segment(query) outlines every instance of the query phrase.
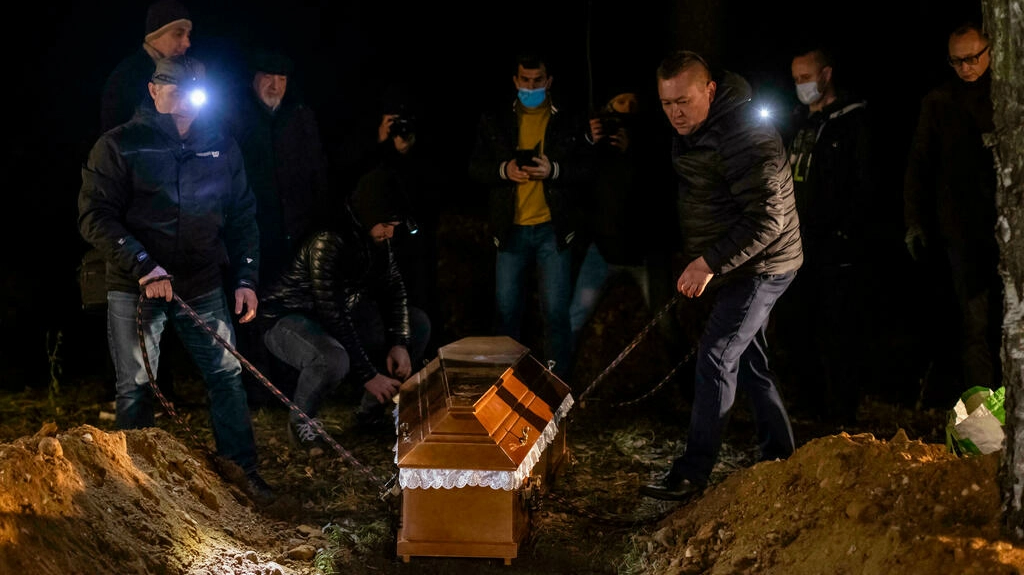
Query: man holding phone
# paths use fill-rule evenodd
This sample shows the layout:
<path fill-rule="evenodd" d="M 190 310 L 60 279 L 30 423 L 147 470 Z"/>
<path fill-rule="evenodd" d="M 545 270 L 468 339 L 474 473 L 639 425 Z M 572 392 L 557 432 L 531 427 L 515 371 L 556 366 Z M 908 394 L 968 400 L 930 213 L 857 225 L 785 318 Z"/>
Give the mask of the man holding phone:
<path fill-rule="evenodd" d="M 573 289 L 570 245 L 575 235 L 576 194 L 589 179 L 591 171 L 585 156 L 588 146 L 584 138 L 587 128 L 585 117 L 572 115 L 553 105 L 549 91 L 553 78 L 548 71 L 548 63 L 543 57 L 522 53 L 517 59 L 513 81 L 518 97 L 511 107 L 485 113 L 481 116 L 470 164 L 470 176 L 476 182 L 487 187 L 490 193 L 490 221 L 496 248 L 496 283 L 497 333 L 519 339 L 524 309 L 524 284 L 531 263 L 536 266 L 545 331 L 543 352 L 545 360 L 554 362 L 553 372 L 568 383 L 572 350 L 569 310 Z"/>

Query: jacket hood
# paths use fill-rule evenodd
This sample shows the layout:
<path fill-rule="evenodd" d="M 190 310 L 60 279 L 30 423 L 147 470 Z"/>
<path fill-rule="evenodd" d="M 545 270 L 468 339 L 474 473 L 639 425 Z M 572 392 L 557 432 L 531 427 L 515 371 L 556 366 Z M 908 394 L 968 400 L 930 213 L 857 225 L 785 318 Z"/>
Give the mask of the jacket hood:
<path fill-rule="evenodd" d="M 395 222 L 405 222 L 410 214 L 409 204 L 404 192 L 396 175 L 388 170 L 378 167 L 362 177 L 356 187 L 351 198 L 351 205 L 353 213 L 357 216 L 359 223 L 368 230 L 378 223 Z"/>
<path fill-rule="evenodd" d="M 704 125 L 710 125 L 720 118 L 729 114 L 752 100 L 752 89 L 750 85 L 743 77 L 728 71 L 723 71 L 716 79 L 717 87 L 714 101 L 711 104 L 708 117 Z"/>

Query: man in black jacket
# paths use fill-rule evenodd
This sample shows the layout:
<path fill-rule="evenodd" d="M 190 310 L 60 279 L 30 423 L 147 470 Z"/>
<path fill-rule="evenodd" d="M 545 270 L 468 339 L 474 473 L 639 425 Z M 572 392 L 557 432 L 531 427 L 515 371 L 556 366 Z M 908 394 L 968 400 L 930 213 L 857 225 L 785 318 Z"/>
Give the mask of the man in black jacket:
<path fill-rule="evenodd" d="M 983 141 L 983 135 L 994 131 L 991 94 L 990 41 L 979 25 L 968 23 L 958 27 L 948 37 L 948 62 L 956 75 L 924 96 L 905 172 L 904 189 L 907 249 L 915 260 L 924 259 L 926 251 L 947 261 L 948 269 L 942 281 L 951 282 L 959 313 L 957 328 L 961 371 L 956 377 L 965 388 L 980 386 L 996 388 L 1001 380 L 999 345 L 1002 319 L 1002 282 L 998 274 L 999 252 L 995 237 L 996 221 L 996 174 L 994 157 Z M 954 399 L 958 391 L 948 390 Z"/>
<path fill-rule="evenodd" d="M 867 101 L 837 86 L 837 66 L 828 50 L 815 46 L 799 50 L 791 61 L 791 72 L 800 104 L 794 112 L 796 129 L 788 147 L 805 261 L 799 275 L 775 313 L 777 330 L 791 364 L 805 409 L 840 427 L 855 424 L 866 378 L 861 366 L 864 362 L 867 340 L 864 328 L 869 306 L 868 278 L 872 275 L 864 268 L 869 251 L 868 234 L 878 216 L 867 212 L 874 203 L 870 131 Z"/>
<path fill-rule="evenodd" d="M 479 122 L 469 170 L 472 180 L 489 189 L 490 223 L 496 249 L 496 297 L 498 334 L 520 339 L 529 266 L 536 265 L 545 331 L 543 359 L 554 362 L 553 372 L 564 380 L 569 376 L 573 344 L 569 310 L 573 291 L 571 245 L 575 236 L 575 210 L 579 188 L 589 179 L 589 168 L 583 157 L 586 146 L 584 138 L 588 128 L 585 118 L 555 106 L 548 91 L 553 79 L 542 56 L 524 54 L 517 58 L 513 82 L 517 90 L 517 100 L 507 108 L 483 114 Z"/>
<path fill-rule="evenodd" d="M 206 76 L 200 63 L 184 55 L 160 60 L 148 86 L 154 106 L 140 107 L 132 120 L 101 135 L 84 165 L 79 200 L 79 227 L 83 238 L 102 253 L 106 262 L 108 340 L 116 375 L 116 425 L 123 430 L 155 425 L 148 381 L 158 369 L 160 340 L 166 323 L 171 322 L 203 376 L 208 392 L 211 420 L 219 454 L 237 463 L 247 475 L 253 496 L 264 502 L 274 494 L 257 472 L 257 453 L 238 359 L 187 314 L 173 297 L 177 295 L 218 335 L 233 345 L 235 334 L 223 286 L 234 286 L 234 311 L 245 324 L 256 316 L 259 246 L 254 199 L 247 183 L 238 144 L 200 114 L 201 100 L 191 98 Z M 146 355 L 141 352 L 137 326 L 140 320 L 145 333 Z M 144 365 L 147 355 L 152 367 Z"/>
<path fill-rule="evenodd" d="M 424 311 L 408 306 L 405 288 L 390 242 L 396 227 L 404 224 L 409 211 L 398 189 L 380 188 L 366 194 L 355 194 L 338 225 L 310 234 L 275 284 L 269 287 L 262 298 L 261 319 L 266 325 L 264 341 L 271 354 L 300 371 L 292 402 L 310 419 L 314 419 L 325 397 L 348 377 L 363 387 L 363 398 L 356 418 L 366 427 L 384 421 L 385 405 L 390 405 L 402 382 L 418 368 L 430 333 L 430 323 Z M 318 441 L 316 426 L 293 411 L 287 428 L 293 445 L 312 446 Z"/>
<path fill-rule="evenodd" d="M 313 110 L 303 102 L 291 81 L 295 63 L 287 55 L 269 48 L 254 49 L 249 59 L 251 81 L 229 118 L 232 134 L 241 149 L 245 163 L 247 178 L 257 201 L 257 219 L 260 230 L 261 282 L 263 286 L 271 285 L 291 259 L 296 249 L 324 216 L 328 206 L 328 178 L 326 157 L 322 146 L 317 118 Z"/>
<path fill-rule="evenodd" d="M 755 409 L 762 460 L 788 457 L 795 448 L 790 422 L 769 367 L 766 334 L 771 309 L 795 277 L 803 258 L 790 169 L 781 136 L 771 125 L 758 120 L 752 106 L 750 85 L 742 78 L 726 71 L 714 77 L 704 58 L 692 51 L 677 51 L 664 59 L 657 70 L 658 90 L 662 108 L 676 133 L 670 157 L 678 177 L 678 205 L 684 255 L 689 262 L 677 281 L 677 290 L 687 298 L 703 298 L 711 309 L 699 343 L 694 382 L 695 391 L 685 453 L 676 460 L 661 482 L 641 487 L 641 493 L 654 498 L 676 500 L 688 498 L 706 486 L 720 450 L 723 425 L 739 390 L 747 392 Z"/>
<path fill-rule="evenodd" d="M 259 47 L 252 50 L 249 57 L 249 81 L 228 118 L 231 133 L 239 144 L 245 162 L 247 178 L 257 202 L 256 214 L 260 235 L 260 280 L 263 287 L 271 286 L 290 262 L 301 242 L 330 214 L 327 165 L 315 112 L 301 100 L 297 86 L 290 82 L 295 64 L 287 55 L 269 48 Z M 240 352 L 262 372 L 270 373 L 278 383 L 294 374 L 286 370 L 277 370 L 264 345 L 258 322 L 237 326 Z M 264 405 L 276 399 L 248 371 L 243 377 L 251 405 Z"/>
<path fill-rule="evenodd" d="M 146 90 L 146 85 L 154 71 L 158 60 L 169 57 L 185 55 L 191 44 L 192 20 L 186 7 L 178 0 L 156 0 L 149 5 L 146 16 L 144 42 L 130 54 L 121 60 L 105 81 L 101 98 L 100 129 L 101 133 L 130 120 L 139 104 L 149 106 L 152 102 Z"/>

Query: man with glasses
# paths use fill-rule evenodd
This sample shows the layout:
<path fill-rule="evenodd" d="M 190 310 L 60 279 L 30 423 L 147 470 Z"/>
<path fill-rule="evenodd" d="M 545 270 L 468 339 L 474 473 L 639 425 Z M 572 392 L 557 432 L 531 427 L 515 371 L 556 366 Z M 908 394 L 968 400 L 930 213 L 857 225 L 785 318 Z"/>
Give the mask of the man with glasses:
<path fill-rule="evenodd" d="M 1000 380 L 999 331 L 1001 312 L 1001 283 L 998 276 L 998 247 L 995 240 L 995 181 L 994 158 L 983 142 L 983 135 L 994 130 L 991 96 L 990 41 L 979 25 L 969 23 L 956 28 L 949 36 L 947 61 L 955 73 L 947 82 L 928 93 L 922 101 L 917 128 L 909 154 L 904 183 L 906 243 L 912 257 L 920 262 L 929 253 L 946 266 L 944 282 L 950 282 L 959 310 L 958 339 L 962 380 L 954 382 L 966 388 L 977 386 L 997 387 Z M 949 397 L 949 405 L 959 392 L 954 391 Z"/>

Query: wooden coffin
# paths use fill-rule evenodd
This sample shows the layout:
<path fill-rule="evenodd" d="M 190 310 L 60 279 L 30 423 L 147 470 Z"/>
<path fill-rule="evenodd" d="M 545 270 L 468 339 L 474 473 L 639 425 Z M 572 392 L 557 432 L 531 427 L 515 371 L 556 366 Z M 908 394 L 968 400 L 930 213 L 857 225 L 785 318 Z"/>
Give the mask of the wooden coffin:
<path fill-rule="evenodd" d="M 501 558 L 509 565 L 530 526 L 530 498 L 540 496 L 554 480 L 567 458 L 565 416 L 574 403 L 567 385 L 530 354 L 529 349 L 507 337 L 469 337 L 440 348 L 437 358 L 403 384 L 398 399 L 396 460 L 401 491 L 401 525 L 398 532 L 397 552 L 407 563 L 412 556 L 478 557 Z"/>

